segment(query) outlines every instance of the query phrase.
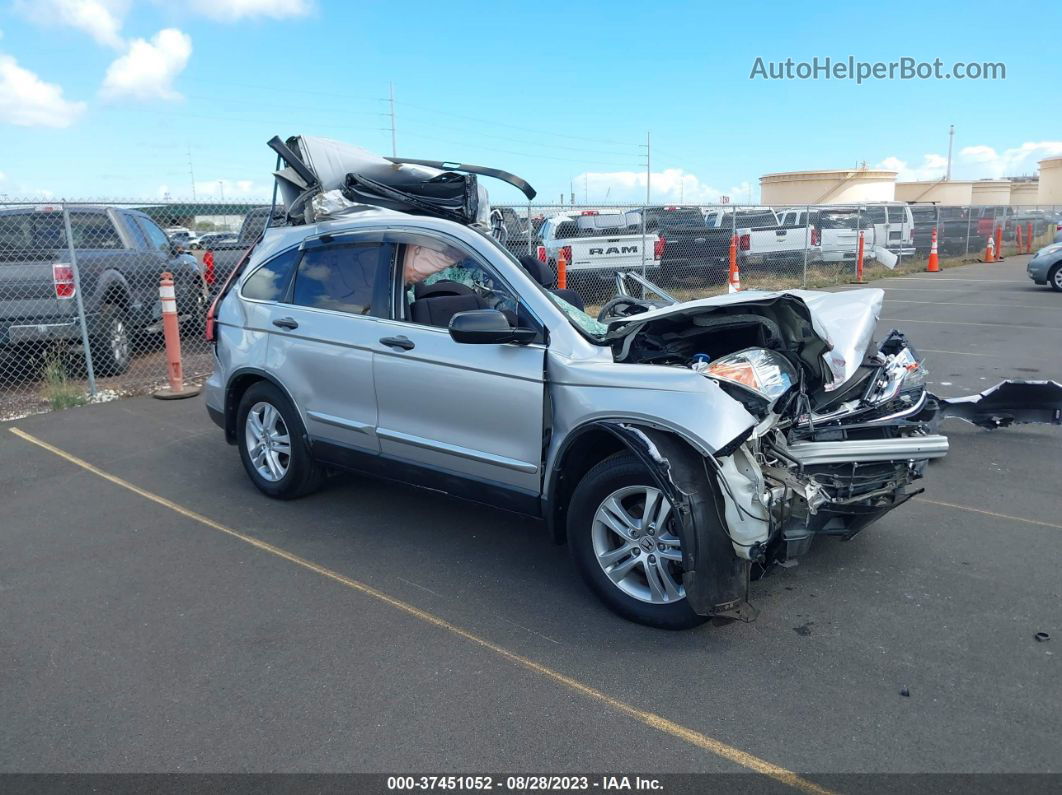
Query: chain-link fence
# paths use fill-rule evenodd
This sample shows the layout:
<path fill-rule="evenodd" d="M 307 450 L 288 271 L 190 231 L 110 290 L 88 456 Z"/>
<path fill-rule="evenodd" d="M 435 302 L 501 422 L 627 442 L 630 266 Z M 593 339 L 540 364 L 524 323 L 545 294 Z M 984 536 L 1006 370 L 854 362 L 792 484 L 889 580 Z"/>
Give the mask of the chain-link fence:
<path fill-rule="evenodd" d="M 165 384 L 167 372 L 159 296 L 160 275 L 168 271 L 175 279 L 185 377 L 191 381 L 209 374 L 213 358 L 203 333 L 206 312 L 213 296 L 266 225 L 269 204 L 150 202 L 91 203 L 4 202 L 0 207 L 0 420 L 125 394 L 145 393 Z M 843 206 L 760 207 L 728 205 L 497 206 L 492 215 L 492 233 L 513 254 L 538 260 L 552 270 L 594 315 L 615 292 L 616 272 L 635 272 L 682 300 L 726 291 L 734 264 L 744 288 L 826 287 L 855 280 L 862 237 L 865 277 L 924 269 L 935 236 L 941 267 L 982 257 L 990 238 L 1005 256 L 1042 246 L 1053 239 L 1062 217 L 1062 208 L 913 205 L 892 203 Z"/>

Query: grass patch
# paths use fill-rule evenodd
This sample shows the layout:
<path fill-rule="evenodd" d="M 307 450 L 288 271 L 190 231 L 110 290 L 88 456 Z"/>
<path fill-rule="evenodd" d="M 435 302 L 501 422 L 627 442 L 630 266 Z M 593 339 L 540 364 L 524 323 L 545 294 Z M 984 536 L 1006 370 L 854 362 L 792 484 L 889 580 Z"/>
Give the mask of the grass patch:
<path fill-rule="evenodd" d="M 83 389 L 79 384 L 71 382 L 68 376 L 64 359 L 61 353 L 53 353 L 46 358 L 44 365 L 44 397 L 49 403 L 53 409 L 65 409 L 85 405 L 88 399 Z"/>

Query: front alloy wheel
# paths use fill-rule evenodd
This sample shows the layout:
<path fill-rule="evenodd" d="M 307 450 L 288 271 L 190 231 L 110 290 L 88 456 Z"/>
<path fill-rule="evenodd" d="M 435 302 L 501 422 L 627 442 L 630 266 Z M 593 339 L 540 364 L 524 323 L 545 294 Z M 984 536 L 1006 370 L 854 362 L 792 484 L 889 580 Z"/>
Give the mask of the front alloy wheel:
<path fill-rule="evenodd" d="M 594 552 L 603 571 L 620 591 L 638 600 L 652 604 L 665 604 L 679 601 L 686 597 L 679 570 L 682 559 L 680 541 L 670 528 L 671 504 L 659 489 L 649 486 L 630 486 L 619 489 L 606 497 L 595 513 L 591 535 Z"/>
<path fill-rule="evenodd" d="M 611 610 L 627 619 L 653 627 L 669 629 L 687 629 L 701 624 L 709 619 L 694 612 L 688 601 L 683 583 L 683 559 L 678 517 L 665 493 L 657 486 L 652 474 L 637 457 L 629 453 L 619 453 L 598 463 L 588 471 L 574 489 L 568 509 L 567 524 L 569 547 L 580 574 L 586 583 Z"/>

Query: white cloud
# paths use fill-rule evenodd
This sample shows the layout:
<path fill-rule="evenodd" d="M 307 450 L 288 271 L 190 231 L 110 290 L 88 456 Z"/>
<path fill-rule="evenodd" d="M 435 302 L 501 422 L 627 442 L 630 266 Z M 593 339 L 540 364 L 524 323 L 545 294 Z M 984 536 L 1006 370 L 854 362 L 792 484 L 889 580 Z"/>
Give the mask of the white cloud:
<path fill-rule="evenodd" d="M 125 45 L 120 33 L 123 19 L 129 7 L 129 0 L 18 0 L 15 5 L 16 10 L 31 21 L 43 25 L 63 25 L 83 31 L 100 44 L 118 49 Z"/>
<path fill-rule="evenodd" d="M 651 201 L 663 203 L 717 203 L 722 195 L 728 195 L 733 203 L 748 201 L 749 189 L 748 183 L 733 187 L 728 192 L 706 184 L 696 175 L 677 168 L 672 168 L 650 174 Z M 572 183 L 578 199 L 584 192 L 590 203 L 601 202 L 638 203 L 646 200 L 646 172 L 618 171 L 614 172 L 588 172 L 574 177 Z"/>
<path fill-rule="evenodd" d="M 167 28 L 158 32 L 150 41 L 138 38 L 131 42 L 126 53 L 111 63 L 105 76 L 101 92 L 107 98 L 127 97 L 141 100 L 154 99 L 173 100 L 182 98 L 172 85 L 174 79 L 185 68 L 192 51 L 191 37 L 176 28 Z"/>
<path fill-rule="evenodd" d="M 311 0 L 190 0 L 187 7 L 197 13 L 218 21 L 229 22 L 247 18 L 261 17 L 280 19 L 307 15 L 311 12 L 313 5 Z"/>
<path fill-rule="evenodd" d="M 70 101 L 64 98 L 62 88 L 56 84 L 44 82 L 34 73 L 19 66 L 15 58 L 8 55 L 0 54 L 0 122 L 23 126 L 42 126 L 60 128 L 69 126 L 85 111 L 86 103 L 78 101 Z"/>
<path fill-rule="evenodd" d="M 196 196 L 200 199 L 209 198 L 216 200 L 241 200 L 249 198 L 262 198 L 270 195 L 272 187 L 247 179 L 234 180 L 224 179 L 195 181 Z"/>
<path fill-rule="evenodd" d="M 1026 142 L 1017 147 L 1008 148 L 1000 152 L 987 145 L 980 145 L 965 147 L 959 151 L 959 159 L 965 163 L 976 164 L 978 173 L 974 177 L 1009 177 L 1036 173 L 1038 159 L 1062 154 L 1062 141 L 1040 141 L 1038 142 Z"/>
<path fill-rule="evenodd" d="M 947 166 L 947 157 L 934 153 L 926 153 L 920 164 L 910 164 L 898 157 L 892 156 L 885 158 L 874 167 L 878 169 L 892 170 L 898 172 L 898 181 L 919 181 L 939 179 L 944 177 Z"/>

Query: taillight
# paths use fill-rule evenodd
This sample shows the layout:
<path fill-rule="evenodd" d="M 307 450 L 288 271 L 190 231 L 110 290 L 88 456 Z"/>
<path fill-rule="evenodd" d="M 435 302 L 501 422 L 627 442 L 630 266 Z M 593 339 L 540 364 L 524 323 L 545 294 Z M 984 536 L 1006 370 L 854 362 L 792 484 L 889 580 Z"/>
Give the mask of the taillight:
<path fill-rule="evenodd" d="M 665 237 L 661 236 L 654 241 L 654 260 L 660 260 L 663 255 L 666 242 Z"/>
<path fill-rule="evenodd" d="M 213 250 L 207 250 L 204 255 L 202 262 L 204 270 L 204 281 L 209 285 L 213 285 L 216 279 L 215 272 L 215 259 Z"/>
<path fill-rule="evenodd" d="M 537 258 L 540 262 L 545 263 L 547 262 L 547 251 L 545 245 L 538 245 L 536 252 Z"/>
<path fill-rule="evenodd" d="M 55 294 L 58 299 L 69 299 L 74 297 L 76 291 L 73 270 L 70 264 L 53 264 L 53 278 Z"/>
<path fill-rule="evenodd" d="M 247 264 L 255 247 L 262 237 L 259 237 L 244 253 L 228 276 L 214 299 L 208 312 L 205 322 L 205 337 L 208 342 L 217 342 L 216 333 L 216 315 L 218 306 Z"/>
<path fill-rule="evenodd" d="M 811 238 L 810 238 L 812 246 L 821 246 L 821 231 L 816 227 L 812 227 L 811 230 Z"/>
<path fill-rule="evenodd" d="M 751 246 L 750 244 L 751 236 L 748 232 L 739 236 L 739 250 L 744 251 L 749 251 Z"/>
<path fill-rule="evenodd" d="M 566 263 L 571 264 L 572 255 L 572 251 L 571 246 L 563 246 L 560 250 L 559 256 L 564 259 Z"/>
<path fill-rule="evenodd" d="M 212 302 L 205 319 L 205 339 L 209 342 L 215 342 L 215 319 L 217 306 L 221 297 L 220 293 Z"/>

